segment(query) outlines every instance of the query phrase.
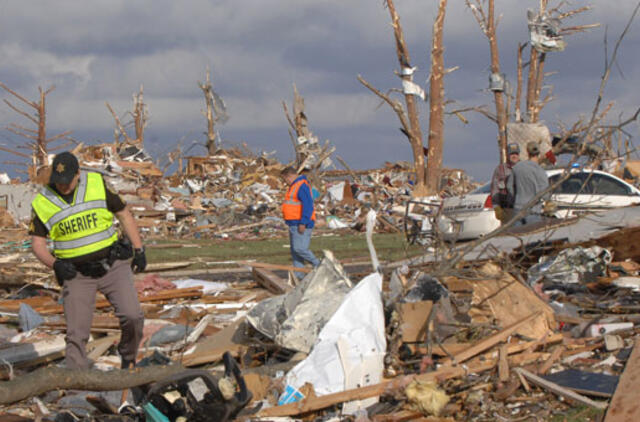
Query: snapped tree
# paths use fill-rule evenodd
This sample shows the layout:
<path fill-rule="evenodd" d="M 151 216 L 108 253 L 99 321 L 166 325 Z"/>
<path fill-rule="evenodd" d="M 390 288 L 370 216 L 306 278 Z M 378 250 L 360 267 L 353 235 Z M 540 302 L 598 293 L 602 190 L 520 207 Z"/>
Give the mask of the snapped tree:
<path fill-rule="evenodd" d="M 149 120 L 149 115 L 148 106 L 144 103 L 143 96 L 143 86 L 141 85 L 138 93 L 133 93 L 133 110 L 125 112 L 125 116 L 127 115 L 132 119 L 122 125 L 121 120 L 115 112 L 108 102 L 104 102 L 114 118 L 116 126 L 114 130 L 114 140 L 117 145 L 121 143 L 132 145 L 142 149 L 144 145 L 144 132 Z M 127 133 L 126 128 L 133 125 L 135 134 L 135 138 L 130 137 Z"/>
<path fill-rule="evenodd" d="M 47 138 L 46 129 L 46 96 L 52 92 L 56 87 L 52 86 L 45 90 L 38 86 L 39 94 L 38 102 L 29 100 L 4 84 L 0 81 L 0 87 L 29 107 L 34 111 L 31 113 L 27 112 L 5 99 L 4 101 L 11 109 L 25 118 L 35 125 L 35 129 L 26 127 L 20 124 L 12 123 L 6 126 L 6 130 L 12 133 L 29 140 L 26 144 L 17 145 L 14 150 L 0 145 L 0 150 L 6 151 L 19 157 L 30 159 L 30 165 L 27 163 L 27 172 L 28 176 L 31 181 L 36 181 L 41 170 L 45 169 L 49 165 L 48 158 L 48 154 L 53 151 L 58 150 L 67 146 L 73 142 L 69 137 L 72 131 L 67 131 Z M 49 145 L 54 142 L 62 139 L 68 139 L 64 144 L 53 147 Z M 8 164 L 24 166 L 25 162 L 6 162 Z M 25 149 L 31 152 L 30 154 L 17 151 L 17 149 Z"/>
<path fill-rule="evenodd" d="M 542 90 L 545 76 L 544 69 L 547 52 L 562 51 L 565 45 L 562 36 L 596 27 L 600 24 L 591 24 L 561 28 L 563 18 L 566 19 L 591 9 L 587 6 L 565 12 L 560 9 L 567 3 L 560 0 L 557 6 L 549 8 L 548 0 L 541 0 L 538 12 L 528 10 L 527 15 L 530 34 L 530 59 L 527 64 L 523 63 L 522 57 L 526 44 L 518 43 L 517 54 L 517 82 L 514 102 L 514 121 L 519 122 L 538 123 L 541 110 L 552 98 L 552 87 L 548 85 L 545 97 L 541 100 Z M 487 117 L 496 122 L 498 129 L 498 146 L 501 162 L 506 162 L 507 126 L 510 116 L 509 108 L 512 98 L 508 90 L 508 85 L 501 71 L 497 32 L 497 20 L 495 16 L 494 0 L 465 0 L 466 5 L 472 12 L 481 30 L 489 41 L 491 68 L 490 89 L 494 94 L 495 115 L 483 112 Z M 521 103 L 523 79 L 523 69 L 527 65 L 528 71 L 525 102 L 525 116 L 521 111 Z M 505 105 L 505 93 L 507 101 Z"/>
<path fill-rule="evenodd" d="M 207 120 L 207 137 L 206 146 L 208 155 L 214 155 L 218 148 L 217 135 L 216 137 L 215 125 L 219 123 L 222 124 L 228 120 L 229 116 L 227 115 L 225 103 L 219 95 L 214 91 L 212 86 L 209 67 L 206 71 L 206 83 L 198 82 L 198 85 L 202 91 L 205 98 L 206 110 L 201 112 Z"/>
<path fill-rule="evenodd" d="M 392 0 L 386 0 L 386 4 L 390 14 L 396 45 L 396 50 L 400 67 L 399 75 L 402 81 L 406 110 L 399 101 L 394 100 L 387 94 L 383 93 L 374 87 L 359 75 L 357 80 L 391 106 L 401 123 L 401 130 L 407 137 L 411 146 L 416 174 L 416 183 L 412 196 L 423 196 L 437 193 L 439 186 L 442 161 L 443 139 L 444 92 L 443 35 L 444 20 L 447 0 L 439 0 L 438 14 L 433 27 L 433 38 L 431 56 L 430 97 L 430 116 L 428 143 L 428 158 L 425 169 L 423 136 L 420 124 L 416 96 L 426 100 L 426 96 L 422 88 L 413 82 L 413 73 L 415 69 L 411 65 L 410 57 L 397 11 Z"/>
<path fill-rule="evenodd" d="M 295 84 L 293 84 L 294 95 L 293 104 L 293 113 L 291 116 L 285 101 L 282 102 L 285 115 L 290 127 L 288 132 L 294 148 L 295 154 L 295 168 L 299 172 L 305 169 L 310 171 L 312 179 L 318 178 L 316 172 L 322 167 L 326 167 L 331 162 L 329 158 L 335 151 L 335 147 L 332 147 L 327 140 L 322 147 L 319 145 L 318 138 L 309 130 L 307 116 L 305 112 L 305 106 L 304 99 L 299 93 Z"/>

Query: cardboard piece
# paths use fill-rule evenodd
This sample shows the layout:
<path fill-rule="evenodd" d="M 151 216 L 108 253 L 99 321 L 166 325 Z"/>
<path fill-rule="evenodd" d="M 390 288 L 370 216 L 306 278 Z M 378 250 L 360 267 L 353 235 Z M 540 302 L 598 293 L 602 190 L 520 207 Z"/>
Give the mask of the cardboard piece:
<path fill-rule="evenodd" d="M 421 301 L 417 302 L 400 304 L 400 317 L 402 322 L 400 328 L 402 332 L 402 341 L 408 343 L 421 342 L 425 340 L 427 325 L 427 321 L 433 305 L 433 301 Z"/>
<path fill-rule="evenodd" d="M 519 328 L 516 333 L 532 339 L 538 339 L 546 335 L 550 329 L 555 328 L 556 324 L 553 309 L 539 298 L 534 292 L 494 264 L 488 263 L 482 267 L 481 272 L 490 278 L 474 283 L 473 300 L 474 305 L 485 306 L 489 308 L 494 318 L 503 327 L 508 326 L 521 319 L 523 315 L 541 312 L 540 316 L 530 323 Z"/>

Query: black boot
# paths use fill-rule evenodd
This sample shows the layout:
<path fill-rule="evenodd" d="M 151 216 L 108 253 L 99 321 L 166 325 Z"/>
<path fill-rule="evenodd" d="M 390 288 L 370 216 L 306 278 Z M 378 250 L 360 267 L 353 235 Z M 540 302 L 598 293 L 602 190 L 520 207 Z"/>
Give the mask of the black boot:
<path fill-rule="evenodd" d="M 121 369 L 131 369 L 135 367 L 135 360 L 129 360 L 122 358 L 121 363 Z"/>

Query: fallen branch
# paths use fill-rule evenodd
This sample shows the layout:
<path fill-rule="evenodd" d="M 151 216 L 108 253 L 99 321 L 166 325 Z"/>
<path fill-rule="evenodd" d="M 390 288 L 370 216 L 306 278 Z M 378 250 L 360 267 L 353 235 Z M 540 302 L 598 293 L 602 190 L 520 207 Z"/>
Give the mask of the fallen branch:
<path fill-rule="evenodd" d="M 118 370 L 106 372 L 95 370 L 70 369 L 57 367 L 51 367 L 38 370 L 22 376 L 14 380 L 0 383 L 0 404 L 8 404 L 58 389 L 69 389 L 95 391 L 115 391 L 147 384 L 158 381 L 185 370 L 184 366 L 177 364 L 162 367 L 157 365 L 137 368 L 133 370 Z"/>

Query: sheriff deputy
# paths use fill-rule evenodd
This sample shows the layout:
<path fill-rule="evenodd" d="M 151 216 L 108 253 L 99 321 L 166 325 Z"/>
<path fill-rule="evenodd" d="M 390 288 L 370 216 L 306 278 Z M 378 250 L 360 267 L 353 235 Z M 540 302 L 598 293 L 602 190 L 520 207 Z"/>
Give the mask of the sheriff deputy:
<path fill-rule="evenodd" d="M 118 348 L 123 369 L 134 366 L 143 329 L 144 318 L 133 283 L 133 271 L 143 271 L 146 266 L 145 252 L 135 220 L 122 199 L 107 186 L 100 173 L 80 171 L 77 158 L 71 152 L 62 152 L 54 157 L 49 184 L 45 186 L 32 202 L 32 218 L 29 233 L 32 237 L 32 250 L 40 262 L 54 270 L 56 278 L 62 289 L 63 305 L 67 328 L 66 335 L 66 367 L 83 369 L 91 367 L 85 349 L 89 338 L 95 305 L 96 292 L 100 290 L 111 304 L 120 323 L 121 336 Z M 127 239 L 119 240 L 114 224 L 114 215 L 118 219 Z M 47 236 L 53 241 L 53 251 L 47 248 Z"/>

